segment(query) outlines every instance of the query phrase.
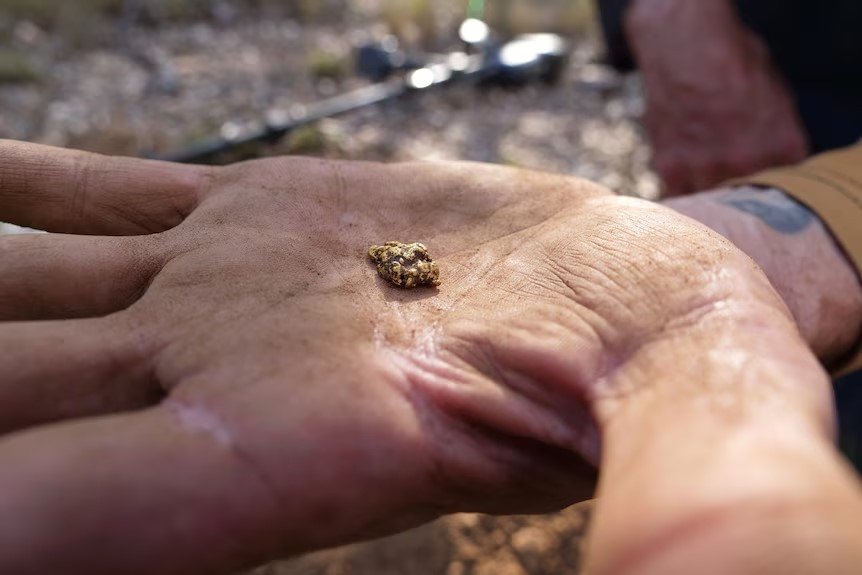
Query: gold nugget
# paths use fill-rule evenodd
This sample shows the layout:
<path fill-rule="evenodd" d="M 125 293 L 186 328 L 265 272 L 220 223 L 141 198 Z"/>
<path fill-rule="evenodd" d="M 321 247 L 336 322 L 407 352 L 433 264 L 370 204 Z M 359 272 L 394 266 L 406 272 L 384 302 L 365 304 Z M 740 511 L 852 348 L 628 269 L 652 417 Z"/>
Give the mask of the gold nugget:
<path fill-rule="evenodd" d="M 432 260 L 425 246 L 420 243 L 404 244 L 399 242 L 391 241 L 381 246 L 371 246 L 368 252 L 371 259 L 376 263 L 378 272 L 381 277 L 396 286 L 408 289 L 423 286 L 436 286 L 440 285 L 438 264 Z"/>

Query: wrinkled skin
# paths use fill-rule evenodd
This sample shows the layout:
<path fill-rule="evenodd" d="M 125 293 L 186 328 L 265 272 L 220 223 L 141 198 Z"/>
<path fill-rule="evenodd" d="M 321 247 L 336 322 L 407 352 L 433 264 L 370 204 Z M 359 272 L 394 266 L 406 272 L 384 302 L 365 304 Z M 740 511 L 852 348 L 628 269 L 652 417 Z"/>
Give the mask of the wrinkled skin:
<path fill-rule="evenodd" d="M 766 190 L 742 186 L 715 190 L 668 200 L 664 204 L 703 223 L 730 240 L 748 255 L 761 267 L 792 313 L 799 329 L 809 346 L 821 360 L 829 364 L 848 356 L 858 344 L 862 335 L 862 284 L 854 267 L 827 227 L 815 214 L 779 190 Z M 754 202 L 766 215 L 811 218 L 797 229 L 783 230 L 760 217 L 734 207 L 734 202 Z"/>
<path fill-rule="evenodd" d="M 550 510 L 593 495 L 596 465 L 602 464 L 601 496 L 589 558 L 590 573 L 677 573 L 705 563 L 723 572 L 742 572 L 762 555 L 744 527 L 766 534 L 778 560 L 788 562 L 797 532 L 785 516 L 802 517 L 819 537 L 792 566 L 831 565 L 835 574 L 859 564 L 857 533 L 848 527 L 859 512 L 855 482 L 830 447 L 832 418 L 828 382 L 760 270 L 723 238 L 666 208 L 613 195 L 588 183 L 558 176 L 469 164 L 381 165 L 281 158 L 215 169 L 112 159 L 7 142 L 0 144 L 0 219 L 72 234 L 0 238 L 0 392 L 0 504 L 0 571 L 14 573 L 219 574 L 274 558 L 395 531 L 453 511 L 517 512 Z M 366 255 L 368 246 L 392 239 L 424 242 L 441 266 L 441 287 L 404 292 L 384 282 Z"/>

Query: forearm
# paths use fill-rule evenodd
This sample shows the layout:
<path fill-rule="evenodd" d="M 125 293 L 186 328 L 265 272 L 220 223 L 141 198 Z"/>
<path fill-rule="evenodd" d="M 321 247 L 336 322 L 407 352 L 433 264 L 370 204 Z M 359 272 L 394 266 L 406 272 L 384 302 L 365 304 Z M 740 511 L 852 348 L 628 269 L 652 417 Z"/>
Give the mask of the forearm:
<path fill-rule="evenodd" d="M 638 351 L 642 358 L 640 376 L 656 383 L 650 392 L 598 406 L 605 447 L 598 503 L 590 542 L 588 572 L 598 575 L 688 573 L 849 573 L 859 566 L 859 539 L 854 514 L 861 512 L 857 479 L 836 454 L 831 442 L 830 383 L 798 337 L 775 310 L 754 306 L 735 311 L 730 307 L 715 310 L 674 338 Z"/>
<path fill-rule="evenodd" d="M 842 357 L 850 351 L 862 333 L 862 286 L 854 268 L 817 215 L 779 190 L 766 190 L 748 187 L 737 187 L 702 193 L 690 197 L 668 200 L 665 204 L 703 223 L 725 236 L 758 263 L 790 309 L 803 336 L 821 360 L 828 362 Z"/>

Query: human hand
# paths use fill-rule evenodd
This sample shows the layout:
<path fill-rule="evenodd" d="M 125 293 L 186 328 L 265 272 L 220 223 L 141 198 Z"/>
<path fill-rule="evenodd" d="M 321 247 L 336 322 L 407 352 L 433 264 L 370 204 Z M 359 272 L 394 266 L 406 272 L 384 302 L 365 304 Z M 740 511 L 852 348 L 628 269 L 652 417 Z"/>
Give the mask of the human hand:
<path fill-rule="evenodd" d="M 739 21 L 730 0 L 708 0 L 696 2 L 685 0 L 635 0 L 627 15 L 627 35 L 643 75 L 647 95 L 646 128 L 653 147 L 653 165 L 663 180 L 666 195 L 674 196 L 706 189 L 730 178 L 746 175 L 761 169 L 799 162 L 807 153 L 807 141 L 791 95 L 773 64 L 763 43 Z"/>
<path fill-rule="evenodd" d="M 815 213 L 780 190 L 740 186 L 709 191 L 665 201 L 665 205 L 699 221 L 726 237 L 760 266 L 789 307 L 803 336 L 817 356 L 827 364 L 844 357 L 859 340 L 862 329 L 862 286 L 854 268 L 842 250 Z"/>
<path fill-rule="evenodd" d="M 590 556 L 595 574 L 640 562 L 645 543 L 722 509 L 729 518 L 743 517 L 752 498 L 793 511 L 816 499 L 853 515 L 855 491 L 829 444 L 830 411 L 827 380 L 795 331 L 780 300 L 751 261 L 715 234 L 663 207 L 610 195 L 591 185 L 569 178 L 467 164 L 374 165 L 283 158 L 214 169 L 105 158 L 8 142 L 0 144 L 0 220 L 74 234 L 0 238 L 0 356 L 0 460 L 0 571 L 19 573 L 218 573 L 281 556 L 401 529 L 447 512 L 466 510 L 509 512 L 551 509 L 591 494 L 594 463 L 602 462 L 601 502 Z M 399 291 L 380 280 L 365 254 L 369 245 L 392 239 L 424 241 L 441 266 L 440 290 Z M 795 536 L 765 518 L 770 545 Z M 835 537 L 831 561 L 852 566 L 842 539 Z M 676 551 L 667 537 L 649 558 Z M 835 533 L 846 534 L 845 524 L 828 517 Z M 762 458 L 777 451 L 793 457 Z"/>

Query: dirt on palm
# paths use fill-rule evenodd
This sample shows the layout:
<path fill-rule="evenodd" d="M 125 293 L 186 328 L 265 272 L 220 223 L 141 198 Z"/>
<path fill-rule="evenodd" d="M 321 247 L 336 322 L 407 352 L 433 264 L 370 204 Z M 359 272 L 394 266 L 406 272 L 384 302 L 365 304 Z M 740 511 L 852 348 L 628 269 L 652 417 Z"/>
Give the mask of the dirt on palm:
<path fill-rule="evenodd" d="M 0 136 L 124 155 L 165 154 L 211 135 L 253 125 L 266 115 L 283 116 L 310 102 L 366 84 L 351 72 L 350 55 L 356 45 L 395 32 L 410 46 L 444 50 L 454 47 L 451 30 L 463 7 L 458 3 L 348 1 L 338 17 L 321 17 L 320 9 L 333 3 L 275 2 L 202 2 L 207 8 L 167 19 L 140 9 L 141 2 L 102 2 L 112 10 L 82 36 L 80 24 L 69 31 L 35 13 L 5 9 L 0 0 L 0 32 L 9 38 L 9 49 L 0 53 Z M 474 160 L 567 173 L 597 181 L 625 194 L 654 197 L 658 186 L 647 168 L 648 152 L 638 125 L 643 100 L 637 79 L 617 77 L 600 65 L 600 41 L 588 25 L 574 31 L 571 62 L 560 84 L 513 90 L 462 86 L 383 106 L 373 107 L 296 132 L 279 144 L 245 151 L 255 154 L 293 153 L 363 160 Z M 393 537 L 323 552 L 257 569 L 254 575 L 509 575 L 578 574 L 591 505 L 585 504 L 546 516 L 489 517 L 471 514 L 456 515 Z M 415 14 L 394 14 L 392 7 L 409 4 L 436 23 L 415 21 Z"/>

